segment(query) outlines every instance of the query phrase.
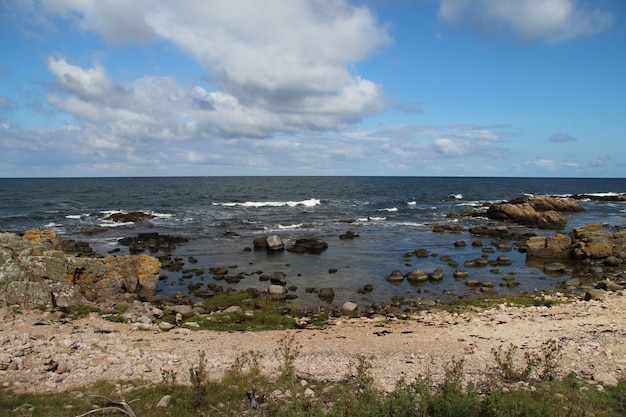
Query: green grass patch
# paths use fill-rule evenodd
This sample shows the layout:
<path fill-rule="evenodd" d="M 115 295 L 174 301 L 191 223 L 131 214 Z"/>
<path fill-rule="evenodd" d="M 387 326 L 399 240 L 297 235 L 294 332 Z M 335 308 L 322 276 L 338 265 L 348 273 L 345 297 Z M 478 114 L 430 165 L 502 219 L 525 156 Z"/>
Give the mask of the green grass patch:
<path fill-rule="evenodd" d="M 185 370 L 181 370 L 176 383 L 171 380 L 153 384 L 137 381 L 114 383 L 101 382 L 85 387 L 52 394 L 14 394 L 5 390 L 0 391 L 0 415 L 27 417 L 122 415 L 109 401 L 127 403 L 137 417 L 238 416 L 244 415 L 282 417 L 292 416 L 369 417 L 424 417 L 428 416 L 465 417 L 581 417 L 588 416 L 618 417 L 626 414 L 626 384 L 623 380 L 618 386 L 601 391 L 573 376 L 557 381 L 549 381 L 507 390 L 497 383 L 482 391 L 472 384 L 463 383 L 463 362 L 454 362 L 446 368 L 444 381 L 436 385 L 425 375 L 412 383 L 400 382 L 392 393 L 385 393 L 377 390 L 367 360 L 358 357 L 354 362 L 351 372 L 341 381 L 334 383 L 310 381 L 307 387 L 302 386 L 294 379 L 273 379 L 261 374 L 258 366 L 260 357 L 252 351 L 242 355 L 220 381 L 207 379 L 201 362 L 188 371 L 189 382 L 182 384 Z M 167 408 L 155 407 L 164 395 L 172 396 Z M 305 394 L 306 388 L 311 388 L 315 394 L 311 397 Z M 249 399 L 254 392 L 254 403 Z"/>
<path fill-rule="evenodd" d="M 512 306 L 525 307 L 542 306 L 551 307 L 556 305 L 569 303 L 571 301 L 553 299 L 543 295 L 522 294 L 503 297 L 491 297 L 471 299 L 464 299 L 455 301 L 451 303 L 438 306 L 438 308 L 446 311 L 459 313 L 474 309 L 487 309 L 495 307 L 502 304 L 506 304 Z"/>
<path fill-rule="evenodd" d="M 83 318 L 87 317 L 91 313 L 100 313 L 101 309 L 95 306 L 87 305 L 71 305 L 73 306 L 61 307 L 60 309 L 63 313 L 67 315 L 70 319 L 74 320 Z"/>

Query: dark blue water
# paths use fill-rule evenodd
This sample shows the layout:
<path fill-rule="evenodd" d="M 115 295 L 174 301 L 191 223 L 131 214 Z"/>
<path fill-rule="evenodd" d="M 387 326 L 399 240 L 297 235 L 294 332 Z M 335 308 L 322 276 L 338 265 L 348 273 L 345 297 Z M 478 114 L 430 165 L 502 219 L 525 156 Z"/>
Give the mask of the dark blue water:
<path fill-rule="evenodd" d="M 626 179 L 484 178 L 400 177 L 192 177 L 188 178 L 86 178 L 64 179 L 0 179 L 0 230 L 53 229 L 67 238 L 89 241 L 94 249 L 103 255 L 117 247 L 119 238 L 147 232 L 184 236 L 191 240 L 177 248 L 175 256 L 194 256 L 198 261 L 192 268 L 208 269 L 213 266 L 233 266 L 232 272 L 250 274 L 233 288 L 266 287 L 253 272 L 260 270 L 269 274 L 279 270 L 287 274 L 288 285 L 295 285 L 299 303 L 307 305 L 320 303 L 315 294 L 306 294 L 305 287 L 333 287 L 336 293 L 335 304 L 350 300 L 365 304 L 420 292 L 421 296 L 445 300 L 468 292 L 467 287 L 452 280 L 453 269 L 436 257 L 407 260 L 403 254 L 421 247 L 440 255 L 450 255 L 462 265 L 465 260 L 482 256 L 481 248 L 456 249 L 453 244 L 455 240 L 479 240 L 467 232 L 438 234 L 431 231 L 432 224 L 457 224 L 466 228 L 489 223 L 485 218 L 452 217 L 448 214 L 480 209 L 483 203 L 507 200 L 523 195 L 553 195 L 626 193 Z M 561 281 L 543 277 L 542 272 L 525 267 L 523 254 L 513 251 L 506 254 L 515 262 L 495 275 L 487 269 L 470 269 L 470 278 L 493 281 L 500 293 L 528 291 L 550 287 Z M 245 252 L 255 237 L 277 234 L 288 243 L 300 237 L 320 237 L 329 244 L 329 249 L 320 255 L 282 253 L 269 256 L 264 252 Z M 569 216 L 567 230 L 596 220 L 623 227 L 626 223 L 626 206 L 622 204 L 583 201 L 586 212 Z M 394 269 L 405 271 L 418 268 L 428 271 L 438 267 L 444 268 L 446 278 L 440 283 L 414 288 L 407 283 L 394 287 L 384 279 Z M 175 273 L 168 273 L 168 279 L 160 282 L 159 292 L 164 295 L 185 290 L 190 281 L 211 282 L 210 275 L 183 280 Z M 110 213 L 140 211 L 156 215 L 154 219 L 137 223 L 119 224 L 105 219 Z M 512 291 L 498 287 L 502 274 L 514 273 L 521 286 Z M 359 234 L 359 238 L 348 241 L 339 240 L 339 235 L 349 230 Z M 372 283 L 374 292 L 359 295 L 355 289 Z M 329 268 L 337 268 L 337 273 L 329 274 Z M 488 247 L 490 239 L 480 239 Z"/>

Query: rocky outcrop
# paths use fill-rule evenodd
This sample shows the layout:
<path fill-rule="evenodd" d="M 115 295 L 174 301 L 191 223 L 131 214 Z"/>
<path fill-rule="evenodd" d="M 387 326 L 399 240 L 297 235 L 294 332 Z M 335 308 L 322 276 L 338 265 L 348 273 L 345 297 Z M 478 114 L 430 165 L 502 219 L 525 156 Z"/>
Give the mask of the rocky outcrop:
<path fill-rule="evenodd" d="M 301 253 L 319 254 L 328 248 L 328 244 L 320 238 L 301 238 L 296 240 L 292 246 L 286 250 L 293 253 Z M 285 250 L 285 245 L 282 239 L 279 236 L 273 235 L 272 236 L 255 238 L 253 242 L 255 250 L 265 250 L 269 253 Z"/>
<path fill-rule="evenodd" d="M 571 256 L 572 246 L 573 240 L 571 236 L 563 234 L 557 234 L 556 236 L 552 237 L 535 236 L 528 239 L 527 244 L 527 257 L 533 258 L 554 260 L 555 259 L 562 260 L 569 259 Z"/>
<path fill-rule="evenodd" d="M 585 210 L 576 202 L 568 199 L 545 196 L 538 196 L 536 197 L 525 197 L 514 199 L 508 202 L 498 203 L 491 206 L 483 215 L 491 219 L 517 223 L 525 226 L 534 227 L 542 229 L 563 229 L 568 221 L 559 213 L 565 213 L 581 212 Z"/>
<path fill-rule="evenodd" d="M 619 260 L 626 260 L 626 230 L 612 232 L 604 229 L 602 223 L 594 223 L 575 228 L 569 235 L 561 234 L 552 237 L 536 236 L 529 238 L 527 242 L 527 258 L 554 260 L 565 260 L 569 259 L 578 260 L 588 259 L 593 260 L 605 260 L 609 258 L 617 259 L 608 263 L 622 264 Z"/>
<path fill-rule="evenodd" d="M 302 253 L 319 254 L 324 251 L 328 248 L 328 244 L 321 239 L 317 238 L 300 238 L 302 239 L 297 239 L 292 247 L 288 249 L 289 252 L 298 253 Z"/>
<path fill-rule="evenodd" d="M 151 219 L 153 219 L 155 216 L 151 214 L 140 212 L 132 212 L 128 213 L 114 213 L 106 217 L 106 220 L 110 220 L 116 222 L 128 223 L 129 222 L 136 222 Z"/>
<path fill-rule="evenodd" d="M 604 258 L 613 255 L 626 259 L 626 254 L 625 250 L 626 244 L 626 231 L 620 231 L 616 233 L 611 233 L 603 230 L 602 224 L 598 223 L 588 224 L 574 229 L 573 234 L 575 241 L 573 249 L 573 254 L 577 259 L 590 258 L 595 259 Z"/>
<path fill-rule="evenodd" d="M 573 194 L 570 198 L 577 200 L 588 200 L 592 201 L 613 202 L 626 202 L 626 194 L 604 194 L 600 195 L 590 194 Z"/>
<path fill-rule="evenodd" d="M 157 259 L 146 255 L 99 258 L 78 257 L 55 249 L 61 240 L 53 231 L 29 231 L 22 237 L 12 233 L 0 233 L 0 299 L 12 304 L 65 306 L 82 304 L 88 301 L 106 300 L 111 301 L 120 296 L 128 294 L 135 297 L 148 297 L 154 295 L 157 287 L 160 264 Z"/>
<path fill-rule="evenodd" d="M 159 252 L 167 253 L 175 249 L 177 244 L 189 242 L 187 238 L 179 236 L 165 235 L 154 232 L 155 233 L 140 233 L 136 236 L 131 236 L 119 239 L 118 242 L 120 245 L 127 246 L 130 254 L 137 254 L 148 250 L 152 253 Z"/>

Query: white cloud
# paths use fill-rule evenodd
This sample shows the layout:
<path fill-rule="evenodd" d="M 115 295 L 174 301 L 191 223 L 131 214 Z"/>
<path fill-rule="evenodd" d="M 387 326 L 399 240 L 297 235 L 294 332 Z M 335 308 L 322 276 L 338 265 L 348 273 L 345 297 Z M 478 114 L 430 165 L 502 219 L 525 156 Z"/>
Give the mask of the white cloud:
<path fill-rule="evenodd" d="M 527 42 L 534 41 L 557 42 L 569 40 L 580 36 L 591 35 L 602 31 L 612 26 L 615 17 L 608 11 L 595 7 L 595 3 L 578 0 L 441 0 L 439 16 L 444 23 L 455 26 L 468 26 L 484 33 L 496 33 L 503 29 L 511 32 L 515 37 Z"/>
<path fill-rule="evenodd" d="M 84 69 L 70 64 L 63 58 L 50 58 L 48 65 L 64 95 L 50 94 L 49 102 L 82 120 L 89 120 L 95 127 L 117 135 L 118 140 L 146 132 L 149 138 L 167 139 L 173 134 L 182 139 L 197 137 L 270 137 L 276 134 L 340 129 L 358 121 L 364 116 L 383 111 L 388 102 L 380 86 L 350 72 L 352 63 L 365 58 L 391 41 L 389 35 L 367 8 L 353 6 L 342 0 L 294 1 L 266 0 L 261 8 L 255 0 L 188 1 L 142 0 L 130 2 L 105 2 L 90 0 L 42 0 L 43 11 L 71 22 L 81 30 L 96 32 L 112 43 L 137 42 L 158 39 L 170 42 L 205 68 L 213 83 L 214 91 L 202 86 L 183 88 L 170 78 L 148 76 L 126 84 L 112 82 L 102 65 Z M 180 120 L 188 120 L 188 126 L 182 126 Z"/>

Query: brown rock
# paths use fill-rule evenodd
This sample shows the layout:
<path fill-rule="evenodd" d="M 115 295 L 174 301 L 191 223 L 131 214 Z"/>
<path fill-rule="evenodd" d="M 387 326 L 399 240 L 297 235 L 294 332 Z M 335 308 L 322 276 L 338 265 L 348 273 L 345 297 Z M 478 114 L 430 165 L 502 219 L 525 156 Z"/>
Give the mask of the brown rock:
<path fill-rule="evenodd" d="M 545 259 L 566 259 L 571 256 L 572 244 L 572 239 L 570 236 L 562 234 L 558 234 L 553 237 L 546 237 L 538 236 L 530 237 L 527 242 L 527 257 Z"/>
<path fill-rule="evenodd" d="M 584 210 L 577 202 L 566 199 L 546 196 L 539 196 L 537 197 L 527 197 L 515 199 L 508 202 L 495 204 L 490 207 L 485 214 L 489 218 L 497 220 L 508 221 L 514 222 L 522 225 L 544 229 L 562 229 L 566 223 L 566 219 L 560 216 L 559 212 L 579 212 Z"/>
<path fill-rule="evenodd" d="M 140 212 L 132 212 L 128 213 L 114 213 L 106 217 L 106 219 L 116 222 L 121 222 L 125 223 L 128 222 L 136 222 L 140 221 L 154 218 L 155 216 L 151 214 Z"/>

